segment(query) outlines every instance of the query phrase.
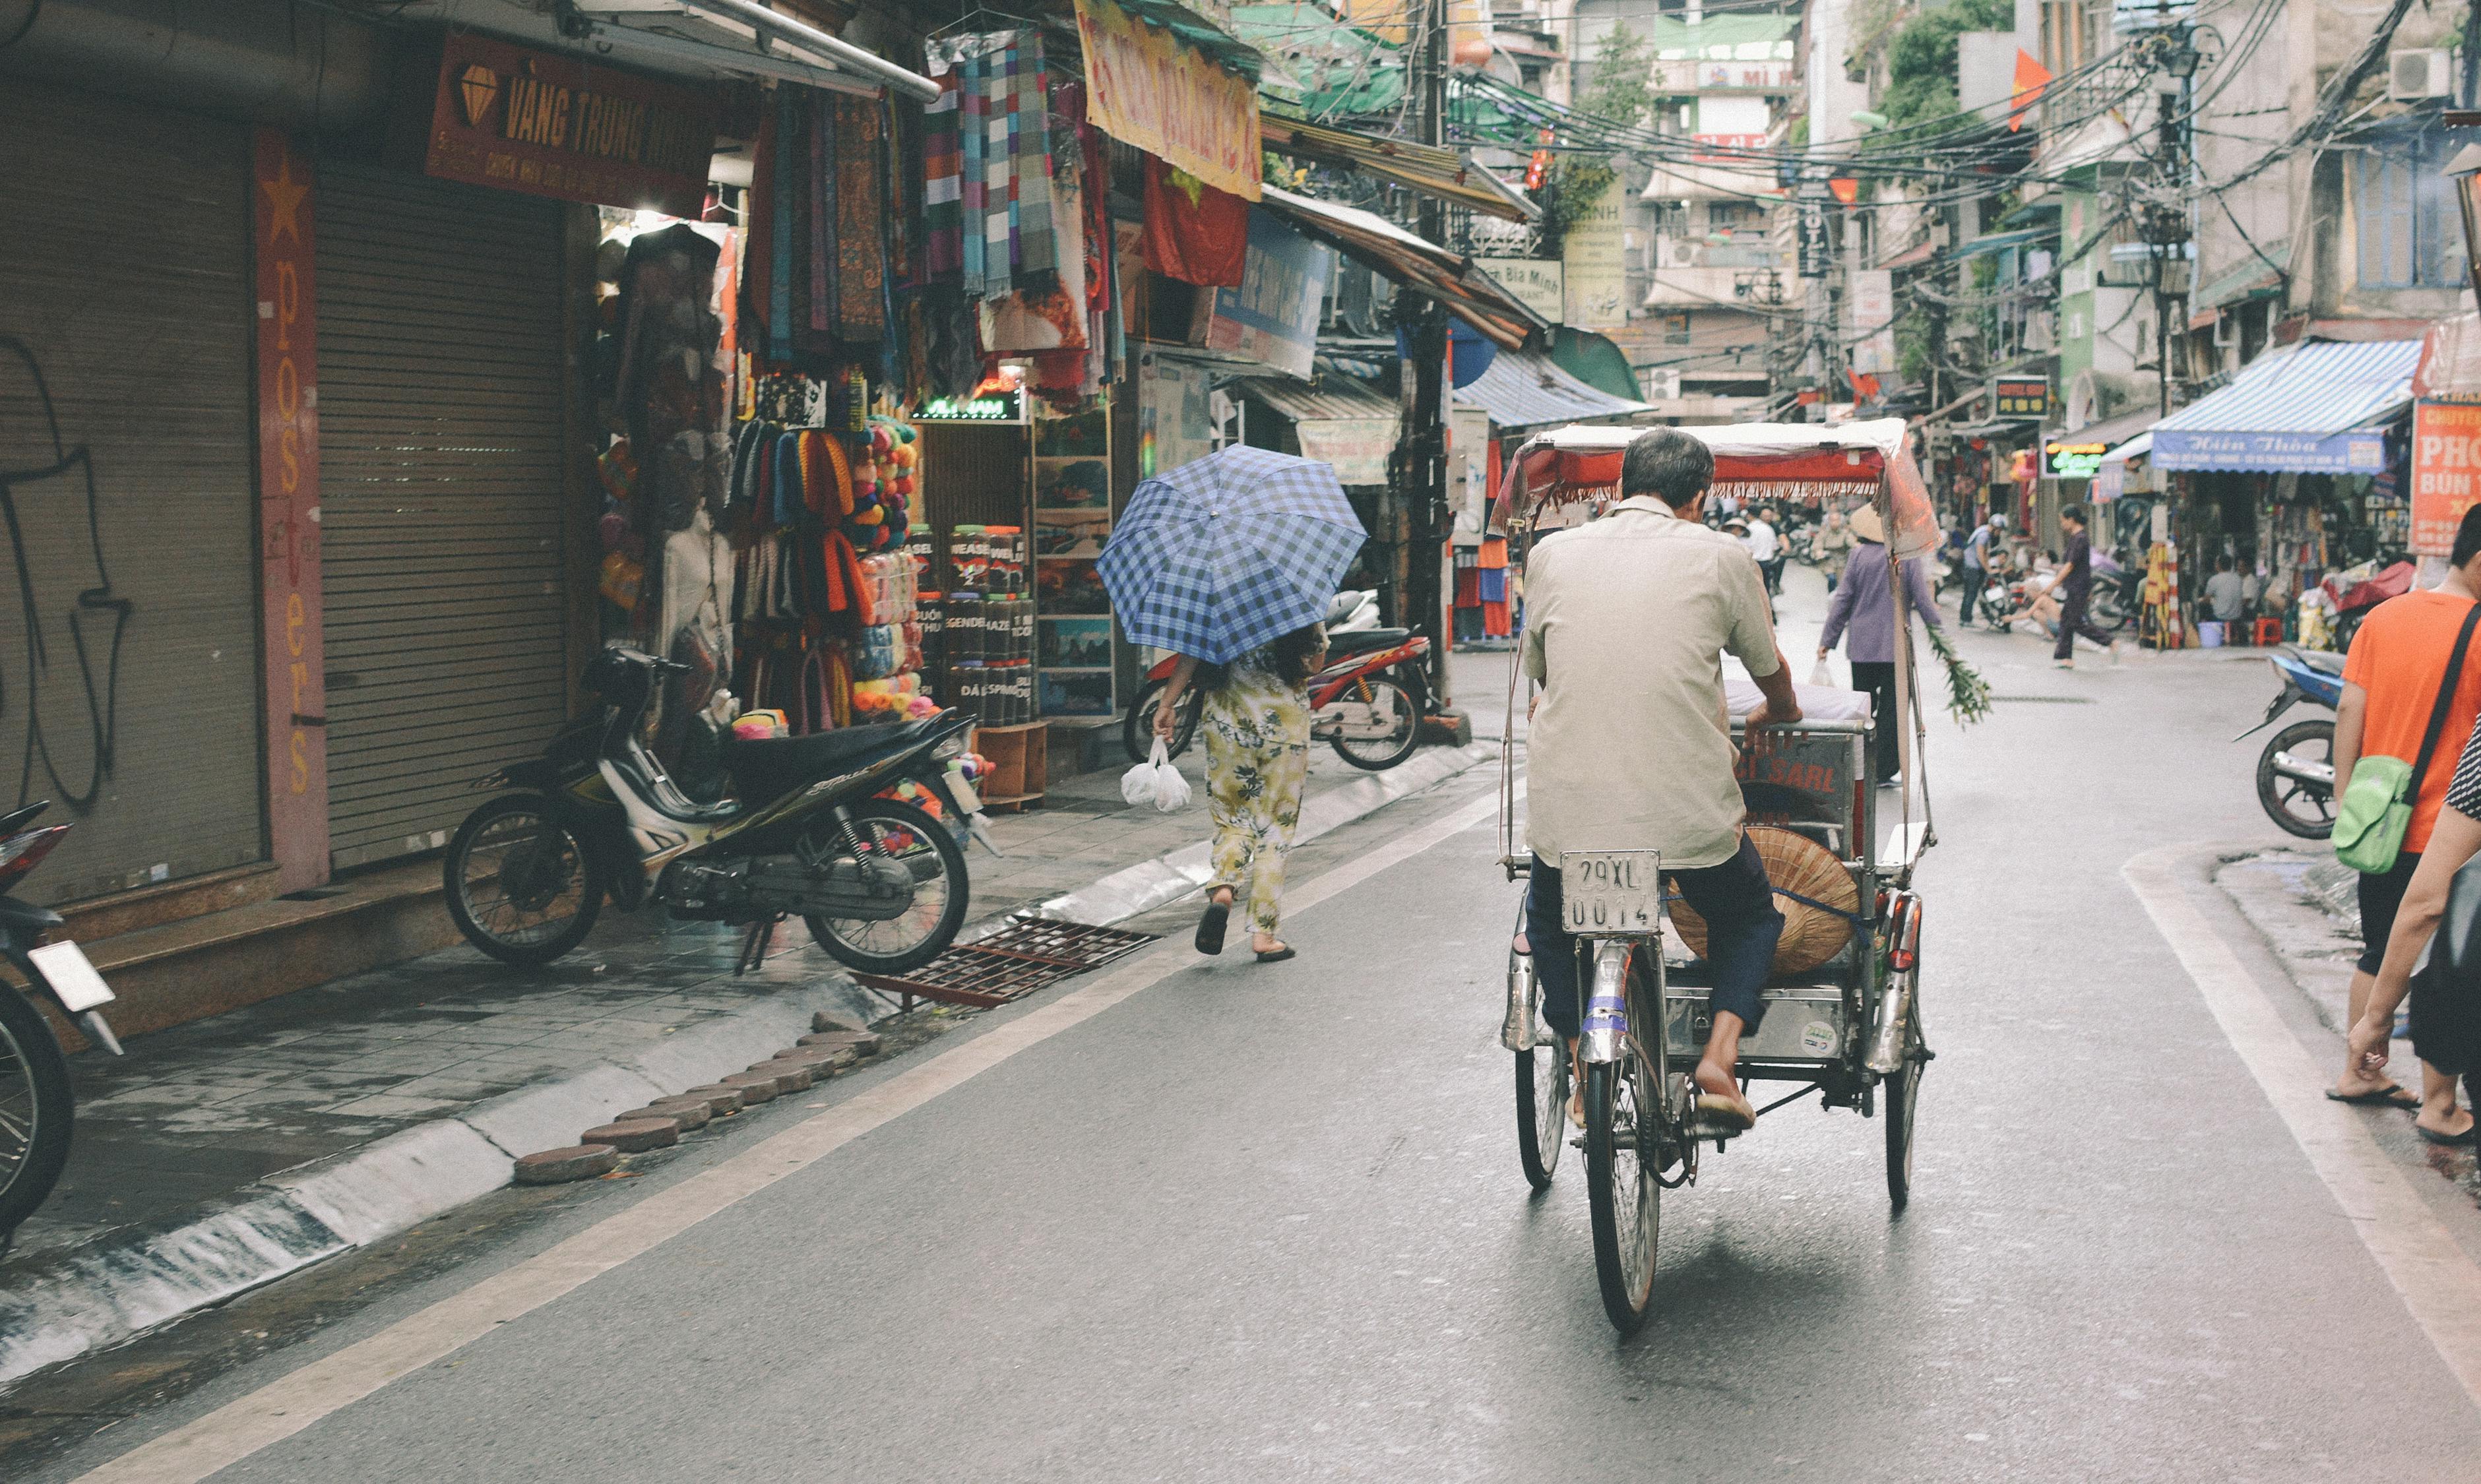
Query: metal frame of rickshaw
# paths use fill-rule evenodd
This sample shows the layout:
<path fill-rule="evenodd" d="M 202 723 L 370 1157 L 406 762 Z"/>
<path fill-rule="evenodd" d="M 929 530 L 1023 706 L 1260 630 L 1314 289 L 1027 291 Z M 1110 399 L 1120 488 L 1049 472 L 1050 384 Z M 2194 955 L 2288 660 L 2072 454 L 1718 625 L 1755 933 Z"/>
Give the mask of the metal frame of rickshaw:
<path fill-rule="evenodd" d="M 1913 1101 L 1929 1053 L 1920 1039 L 1917 992 L 1920 903 L 1911 888 L 1915 865 L 1934 840 L 1924 792 L 1920 820 L 1911 820 L 1920 732 L 1908 622 L 1898 621 L 1896 726 L 1904 748 L 1903 824 L 1882 857 L 1878 802 L 1867 767 L 1873 722 L 1806 721 L 1771 734 L 1744 757 L 1742 783 L 1754 821 L 1793 828 L 1824 844 L 1852 875 L 1857 897 L 1850 940 L 1835 959 L 1804 976 L 1768 981 L 1765 1031 L 1743 1044 L 1741 1080 L 1800 1082 L 1798 1089 L 1759 1108 L 1763 1115 L 1817 1092 L 1823 1106 L 1850 1106 L 1871 1117 L 1878 1092 L 1888 1091 L 1888 1186 L 1896 1211 L 1910 1196 Z M 1666 962 L 1668 910 L 1646 931 L 1580 937 L 1580 1059 L 1590 1070 L 1641 1054 L 1658 1069 L 1663 1135 L 1641 1179 L 1654 1193 L 1694 1183 L 1699 1149 L 1711 1134 L 1693 1124 L 1684 1070 L 1701 1053 L 1709 1027 L 1703 986 Z M 1749 425 L 1682 429 L 1715 448 L 1715 489 L 1777 501 L 1869 494 L 1902 556 L 1933 547 L 1938 532 L 1897 420 L 1855 426 Z M 1619 454 L 1643 429 L 1574 427 L 1532 437 L 1511 457 L 1492 525 L 1510 540 L 1509 567 L 1520 570 L 1541 508 L 1585 503 L 1599 509 L 1616 499 Z M 1541 1022 L 1529 953 L 1517 952 L 1512 937 L 1502 1042 L 1517 1057 L 1520 1150 L 1535 1190 L 1547 1188 L 1567 1136 L 1565 1054 Z M 1521 695 L 1521 644 L 1512 657 L 1500 797 L 1501 863 L 1511 882 L 1530 876 L 1530 855 L 1516 848 L 1513 731 Z M 1826 990 L 1840 1009 L 1831 1047 L 1811 1054 L 1783 1054 L 1780 1021 L 1823 1003 Z M 1606 1261 L 1597 1204 L 1597 1255 L 1606 1310 L 1625 1334 L 1644 1320 L 1646 1304 L 1628 1307 Z M 1787 818 L 1779 805 L 1799 797 L 1836 799 L 1841 818 Z M 1664 1033 L 1649 1046 L 1636 1028 L 1648 1003 L 1658 1006 Z M 1650 1302 L 1653 1250 L 1648 1231 L 1641 1278 Z"/>

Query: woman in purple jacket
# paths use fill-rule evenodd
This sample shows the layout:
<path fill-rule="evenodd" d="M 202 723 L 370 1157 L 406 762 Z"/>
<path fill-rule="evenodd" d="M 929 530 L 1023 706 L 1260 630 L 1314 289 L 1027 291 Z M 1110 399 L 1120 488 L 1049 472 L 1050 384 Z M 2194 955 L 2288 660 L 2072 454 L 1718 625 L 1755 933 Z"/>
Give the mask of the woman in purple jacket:
<path fill-rule="evenodd" d="M 1894 605 L 1891 559 L 1878 510 L 1867 505 L 1851 513 L 1849 524 L 1857 542 L 1830 604 L 1818 652 L 1821 661 L 1843 638 L 1855 687 L 1872 695 L 1872 715 L 1879 719 L 1872 777 L 1882 787 L 1894 781 L 1901 750 L 1892 723 L 1895 702 Z M 1902 562 L 1908 608 L 1933 628 L 1941 627 L 1938 608 L 1919 559 Z"/>

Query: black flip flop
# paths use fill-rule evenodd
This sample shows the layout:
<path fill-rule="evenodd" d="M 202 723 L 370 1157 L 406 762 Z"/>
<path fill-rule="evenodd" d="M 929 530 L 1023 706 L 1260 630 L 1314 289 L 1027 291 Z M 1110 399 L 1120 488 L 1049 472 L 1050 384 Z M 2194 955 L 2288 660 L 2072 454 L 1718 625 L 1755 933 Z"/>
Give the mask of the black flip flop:
<path fill-rule="evenodd" d="M 2459 1134 L 2443 1134 L 2416 1125 L 2414 1130 L 2423 1140 L 2433 1145 L 2451 1147 L 2468 1147 L 2476 1144 L 2476 1134 L 2481 1134 L 2481 1122 L 2477 1122 Z"/>
<path fill-rule="evenodd" d="M 2399 1084 L 2390 1084 L 2387 1087 L 2355 1094 L 2344 1095 L 2329 1087 L 2325 1093 L 2327 1100 L 2357 1106 L 2378 1106 L 2411 1109 L 2420 1106 L 2419 1096 Z"/>
<path fill-rule="evenodd" d="M 1288 960 L 1296 956 L 1295 950 L 1289 945 L 1273 950 L 1256 952 L 1256 961 L 1262 964 L 1274 963 Z"/>
<path fill-rule="evenodd" d="M 1202 954 L 1216 955 L 1222 950 L 1230 908 L 1230 904 L 1211 902 L 1201 920 L 1195 935 L 1195 947 Z"/>

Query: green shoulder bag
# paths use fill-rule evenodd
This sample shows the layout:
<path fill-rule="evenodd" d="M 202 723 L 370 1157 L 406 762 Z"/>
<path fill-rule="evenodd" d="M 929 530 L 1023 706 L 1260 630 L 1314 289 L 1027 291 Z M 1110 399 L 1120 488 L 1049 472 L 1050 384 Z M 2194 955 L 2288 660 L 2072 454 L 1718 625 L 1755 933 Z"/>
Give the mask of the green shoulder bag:
<path fill-rule="evenodd" d="M 2476 603 L 2467 615 L 2458 635 L 2416 760 L 2411 763 L 2385 754 L 2360 757 L 2339 798 L 2332 836 L 2339 863 L 2365 874 L 2385 874 L 2396 863 L 2424 777 L 2442 734 L 2476 624 L 2481 624 L 2481 603 Z"/>

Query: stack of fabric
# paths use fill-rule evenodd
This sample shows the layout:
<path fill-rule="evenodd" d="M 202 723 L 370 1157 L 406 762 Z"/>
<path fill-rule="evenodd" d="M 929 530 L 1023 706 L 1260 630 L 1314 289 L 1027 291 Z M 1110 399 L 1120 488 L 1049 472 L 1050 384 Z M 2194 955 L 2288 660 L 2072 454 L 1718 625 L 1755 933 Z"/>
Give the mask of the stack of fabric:
<path fill-rule="evenodd" d="M 1477 549 L 1476 586 L 1484 635 L 1491 638 L 1508 638 L 1513 632 L 1511 615 L 1515 598 L 1507 560 L 1506 542 L 1503 537 L 1485 538 Z"/>

